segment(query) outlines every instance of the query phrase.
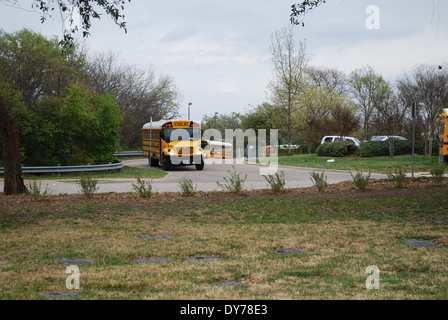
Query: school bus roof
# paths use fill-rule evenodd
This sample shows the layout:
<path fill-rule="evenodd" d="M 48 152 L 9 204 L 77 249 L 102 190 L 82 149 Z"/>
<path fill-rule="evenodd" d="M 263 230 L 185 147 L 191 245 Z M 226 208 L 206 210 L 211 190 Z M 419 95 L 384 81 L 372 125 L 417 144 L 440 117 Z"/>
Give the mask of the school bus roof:
<path fill-rule="evenodd" d="M 149 128 L 156 129 L 161 129 L 165 124 L 172 123 L 189 122 L 189 123 L 193 122 L 195 124 L 199 127 L 200 127 L 201 123 L 197 121 L 183 120 L 159 120 L 161 121 L 152 122 L 152 125 L 150 122 L 145 124 L 143 127 L 143 129 L 151 129 Z M 185 127 L 184 125 L 181 126 Z"/>

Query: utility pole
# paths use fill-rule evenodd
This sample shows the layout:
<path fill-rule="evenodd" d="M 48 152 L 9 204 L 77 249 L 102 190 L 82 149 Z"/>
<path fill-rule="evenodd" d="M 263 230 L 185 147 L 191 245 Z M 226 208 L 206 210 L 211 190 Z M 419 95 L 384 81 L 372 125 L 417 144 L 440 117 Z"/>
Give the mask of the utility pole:
<path fill-rule="evenodd" d="M 192 104 L 193 103 L 189 102 L 188 107 L 188 120 L 190 120 L 190 107 Z"/>

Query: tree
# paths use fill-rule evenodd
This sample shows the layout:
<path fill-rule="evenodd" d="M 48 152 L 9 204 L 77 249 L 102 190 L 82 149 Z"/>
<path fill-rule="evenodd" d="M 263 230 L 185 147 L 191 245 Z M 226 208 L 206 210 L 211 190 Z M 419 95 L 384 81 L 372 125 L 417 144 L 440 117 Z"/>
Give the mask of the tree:
<path fill-rule="evenodd" d="M 333 110 L 338 106 L 345 105 L 346 103 L 344 97 L 337 93 L 331 88 L 328 89 L 326 86 L 321 86 L 315 85 L 312 80 L 312 83 L 308 84 L 302 99 L 303 107 L 296 113 L 295 118 L 300 125 L 300 131 L 302 139 L 308 144 L 308 153 L 311 153 L 313 145 L 314 145 L 320 142 L 323 136 L 330 134 L 336 134 L 334 127 L 329 126 L 334 122 L 330 121 Z M 353 132 L 358 129 L 355 127 L 349 132 Z"/>
<path fill-rule="evenodd" d="M 222 139 L 226 138 L 225 137 L 225 130 L 230 129 L 235 130 L 241 128 L 241 114 L 233 112 L 229 115 L 221 114 L 216 113 L 211 115 L 204 115 L 203 117 L 201 129 L 204 130 L 210 129 L 214 129 L 218 130 L 221 134 Z"/>
<path fill-rule="evenodd" d="M 307 68 L 307 74 L 311 82 L 317 86 L 324 88 L 331 92 L 344 96 L 347 95 L 347 77 L 345 73 L 336 69 L 320 67 L 311 66 Z"/>
<path fill-rule="evenodd" d="M 26 108 L 31 110 L 38 100 L 47 94 L 58 94 L 68 82 L 74 68 L 70 63 L 74 51 L 69 48 L 62 54 L 56 39 L 49 40 L 28 30 L 23 30 L 13 34 L 7 34 L 0 30 L 0 82 L 9 84 L 20 93 L 20 98 Z M 0 113 L 3 115 L 0 120 L 2 148 L 3 152 L 3 162 L 5 169 L 5 184 L 4 193 L 9 194 L 19 194 L 25 191 L 21 170 L 20 143 L 19 129 L 12 111 L 14 105 L 10 105 L 8 97 L 3 90 L 0 106 Z"/>
<path fill-rule="evenodd" d="M 297 49 L 292 28 L 285 28 L 280 31 L 275 32 L 271 37 L 272 60 L 274 65 L 273 74 L 273 80 L 268 84 L 268 89 L 270 93 L 270 99 L 277 111 L 273 113 L 273 120 L 281 133 L 285 134 L 288 147 L 288 155 L 291 155 L 292 134 L 298 130 L 298 125 L 294 118 L 294 113 L 301 108 L 300 97 L 304 92 L 306 85 L 306 69 L 307 65 L 306 52 L 306 44 L 301 41 Z"/>
<path fill-rule="evenodd" d="M 399 100 L 395 94 L 391 91 L 386 92 L 386 96 L 376 106 L 376 112 L 373 117 L 372 123 L 377 133 L 388 137 L 389 152 L 391 159 L 394 155 L 395 151 L 395 141 L 392 137 L 397 135 L 401 135 L 404 129 L 407 111 L 408 111 L 410 107 L 399 103 Z"/>
<path fill-rule="evenodd" d="M 0 96 L 0 136 L 2 141 L 4 169 L 5 173 L 5 184 L 4 191 L 7 195 L 24 193 L 25 191 L 21 167 L 19 133 L 16 121 L 4 96 Z M 91 24 L 91 19 L 100 19 L 101 10 L 105 12 L 107 16 L 111 17 L 118 26 L 126 31 L 126 26 L 122 12 L 124 9 L 125 0 L 94 0 L 90 1 L 86 0 L 79 0 L 75 3 L 71 3 L 77 5 L 82 23 L 81 27 L 84 37 L 88 37 Z M 53 1 L 34 0 L 31 5 L 42 14 L 40 22 L 44 22 L 48 16 L 58 8 L 61 13 L 69 10 L 66 2 L 62 0 Z M 68 50 L 74 44 L 73 34 L 78 31 L 78 25 L 72 25 L 71 28 L 65 29 L 63 37 L 61 41 L 62 49 Z M 18 5 L 19 0 L 1 0 L 4 4 L 6 2 Z M 23 79 L 23 81 L 30 81 L 33 79 Z"/>
<path fill-rule="evenodd" d="M 11 112 L 2 97 L 0 95 L 0 134 L 2 142 L 3 155 L 2 155 L 5 168 L 4 193 L 8 195 L 13 194 L 25 193 L 25 185 L 22 176 L 22 172 L 20 160 L 20 154 L 19 133 L 17 124 Z"/>
<path fill-rule="evenodd" d="M 437 130 L 437 122 L 442 109 L 447 106 L 448 88 L 448 73 L 446 68 L 439 69 L 436 65 L 419 65 L 412 71 L 404 75 L 397 83 L 399 98 L 403 101 L 405 105 L 410 106 L 414 103 L 416 103 L 417 120 L 425 130 L 423 131 L 425 142 L 425 152 L 428 157 L 432 156 L 433 143 Z"/>
<path fill-rule="evenodd" d="M 69 145 L 71 158 L 70 161 L 73 164 L 102 163 L 112 161 L 114 152 L 118 149 L 120 126 L 122 119 L 119 108 L 112 95 L 100 95 L 93 92 L 85 86 L 78 84 L 73 84 L 65 90 L 60 99 L 61 104 L 60 119 L 65 139 Z"/>
<path fill-rule="evenodd" d="M 382 76 L 376 73 L 372 67 L 368 66 L 364 68 L 355 70 L 350 76 L 349 82 L 352 98 L 354 99 L 357 111 L 362 116 L 363 136 L 364 139 L 368 140 L 371 134 L 371 121 L 379 105 L 383 104 L 385 100 L 389 98 L 392 90 L 390 84 L 384 80 Z"/>
<path fill-rule="evenodd" d="M 359 129 L 359 118 L 354 114 L 354 110 L 351 106 L 347 105 L 343 105 L 338 103 L 330 112 L 329 117 L 325 121 L 328 131 L 334 135 L 343 137 L 351 134 L 355 132 Z"/>
<path fill-rule="evenodd" d="M 266 130 L 266 136 L 268 140 L 268 144 L 270 144 L 270 138 L 271 134 L 270 130 L 275 129 L 272 120 L 271 122 L 273 112 L 275 112 L 275 107 L 266 102 L 255 107 L 244 115 L 241 116 L 241 126 L 244 131 L 249 129 L 253 129 L 258 134 L 258 130 Z M 281 136 L 279 140 L 283 140 Z"/>
<path fill-rule="evenodd" d="M 144 124 L 148 122 L 151 116 L 155 121 L 162 119 L 171 119 L 178 115 L 178 92 L 173 79 L 168 76 L 162 76 L 157 79 L 155 73 L 152 69 L 144 70 L 139 69 L 133 66 L 121 63 L 116 54 L 110 52 L 107 54 L 100 54 L 88 59 L 87 66 L 87 70 L 88 78 L 87 85 L 96 92 L 102 94 L 111 93 L 120 106 L 124 119 L 121 131 L 121 146 L 127 148 L 135 148 L 141 146 L 141 129 Z"/>

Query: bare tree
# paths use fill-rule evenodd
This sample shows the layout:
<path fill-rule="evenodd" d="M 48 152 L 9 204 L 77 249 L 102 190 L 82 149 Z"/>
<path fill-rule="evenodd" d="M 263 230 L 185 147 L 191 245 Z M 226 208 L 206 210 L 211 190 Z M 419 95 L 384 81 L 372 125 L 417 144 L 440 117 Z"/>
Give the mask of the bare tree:
<path fill-rule="evenodd" d="M 121 146 L 133 148 L 140 146 L 141 140 L 141 129 L 144 124 L 148 122 L 151 117 L 155 120 L 166 119 L 170 119 L 178 115 L 178 92 L 173 79 L 167 76 L 157 77 L 153 69 L 142 70 L 136 67 L 122 63 L 116 54 L 110 52 L 107 54 L 99 54 L 89 59 L 87 68 L 88 78 L 88 85 L 95 91 L 102 94 L 107 93 L 112 93 L 120 107 L 124 118 L 121 133 Z"/>
<path fill-rule="evenodd" d="M 398 80 L 397 85 L 400 98 L 406 105 L 410 106 L 415 102 L 417 107 L 416 111 L 417 115 L 417 120 L 424 129 L 423 133 L 425 141 L 425 155 L 432 156 L 433 143 L 437 130 L 437 123 L 438 117 L 443 108 L 447 106 L 448 88 L 448 75 L 447 68 L 440 68 L 434 65 L 419 65 L 410 73 L 405 74 L 402 78 Z"/>
<path fill-rule="evenodd" d="M 307 72 L 308 76 L 313 83 L 318 86 L 325 88 L 331 92 L 341 95 L 346 96 L 348 93 L 347 84 L 347 77 L 345 73 L 336 69 L 330 68 L 318 67 L 312 66 L 307 68 Z"/>
<path fill-rule="evenodd" d="M 270 94 L 270 100 L 277 108 L 275 115 L 275 122 L 278 127 L 280 132 L 285 134 L 288 146 L 288 155 L 291 155 L 292 134 L 298 130 L 298 125 L 294 118 L 294 113 L 301 108 L 300 99 L 301 101 L 301 95 L 304 91 L 306 87 L 306 69 L 307 65 L 306 52 L 306 44 L 302 41 L 297 48 L 292 28 L 284 28 L 274 33 L 271 37 L 272 60 L 274 65 L 273 74 L 273 78 L 268 87 Z"/>
<path fill-rule="evenodd" d="M 348 136 L 353 132 L 357 132 L 360 126 L 360 120 L 354 113 L 353 107 L 347 105 L 337 104 L 330 112 L 329 117 L 325 121 L 327 129 L 333 134 L 341 137 Z"/>
<path fill-rule="evenodd" d="M 369 66 L 362 69 L 355 70 L 350 76 L 349 82 L 351 91 L 351 95 L 355 102 L 357 112 L 361 115 L 363 131 L 363 138 L 367 140 L 370 136 L 371 132 L 370 133 L 371 122 L 374 115 L 377 111 L 377 107 L 383 103 L 386 98 L 387 100 L 392 89 L 388 82 L 385 81 L 381 75 L 375 73 L 374 69 Z"/>
<path fill-rule="evenodd" d="M 385 97 L 376 105 L 376 112 L 373 117 L 372 123 L 377 132 L 388 137 L 389 152 L 391 159 L 394 155 L 395 151 L 395 140 L 393 136 L 399 135 L 403 132 L 406 121 L 406 117 L 408 109 L 406 105 L 400 104 L 398 99 L 391 89 L 385 93 Z"/>

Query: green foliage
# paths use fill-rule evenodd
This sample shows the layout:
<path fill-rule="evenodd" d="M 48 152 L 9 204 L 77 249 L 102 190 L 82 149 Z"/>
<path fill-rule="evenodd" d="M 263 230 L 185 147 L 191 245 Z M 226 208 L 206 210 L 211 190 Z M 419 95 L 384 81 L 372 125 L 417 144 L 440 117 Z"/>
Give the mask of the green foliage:
<path fill-rule="evenodd" d="M 34 106 L 33 110 L 28 109 L 21 105 L 16 105 L 12 110 L 19 127 L 22 150 L 22 163 L 29 166 L 62 165 L 84 165 L 88 163 L 95 164 L 107 163 L 113 161 L 113 154 L 119 147 L 119 132 L 122 119 L 119 108 L 111 96 L 101 96 L 94 93 L 82 85 L 73 85 L 65 90 L 60 97 L 46 97 Z M 2 90 L 0 86 L 0 95 Z"/>
<path fill-rule="evenodd" d="M 344 157 L 350 155 L 356 154 L 357 153 L 359 149 L 357 146 L 350 142 L 344 141 L 336 141 L 338 142 L 333 142 L 325 143 L 321 145 L 316 149 L 316 153 L 320 156 L 339 157 Z"/>
<path fill-rule="evenodd" d="M 285 179 L 285 175 L 283 171 L 279 172 L 281 173 L 275 173 L 275 175 L 267 175 L 263 176 L 266 180 L 270 186 L 272 191 L 277 192 L 275 193 L 281 192 L 283 191 L 286 184 Z"/>
<path fill-rule="evenodd" d="M 432 168 L 431 167 L 430 173 L 432 176 L 433 180 L 436 185 L 441 185 L 444 181 L 444 176 L 447 170 L 447 165 L 444 163 L 440 162 Z"/>
<path fill-rule="evenodd" d="M 31 31 L 26 29 L 13 33 L 6 33 L 0 30 L 0 79 L 9 83 L 22 93 L 22 99 L 27 108 L 31 108 L 40 98 L 57 94 L 71 81 L 76 77 L 76 73 L 75 69 L 79 67 L 78 62 L 79 57 L 75 52 L 74 48 L 64 54 L 61 51 L 56 38 L 49 39 L 40 34 Z"/>
<path fill-rule="evenodd" d="M 362 172 L 363 171 L 358 170 L 356 174 L 354 175 L 350 172 L 354 183 L 356 187 L 360 190 L 365 190 L 367 187 L 368 186 L 371 175 L 370 170 L 369 172 L 365 177 Z"/>
<path fill-rule="evenodd" d="M 49 191 L 48 186 L 47 184 L 45 188 L 43 191 L 41 186 L 41 182 L 34 181 L 32 182 L 27 184 L 26 187 L 26 193 L 32 200 L 33 201 L 43 201 L 50 193 L 50 189 Z"/>
<path fill-rule="evenodd" d="M 118 149 L 119 143 L 119 135 L 120 125 L 122 120 L 119 108 L 110 96 L 101 96 L 80 85 L 75 84 L 67 89 L 64 93 L 63 98 L 63 106 L 61 118 L 63 128 L 72 151 L 72 163 L 79 164 L 91 163 L 93 164 L 109 162 L 113 160 L 113 153 Z"/>
<path fill-rule="evenodd" d="M 140 178 L 137 178 L 137 183 L 132 185 L 133 190 L 139 194 L 141 196 L 139 197 L 148 198 L 152 196 L 152 188 L 151 181 L 149 180 L 144 180 Z"/>
<path fill-rule="evenodd" d="M 223 184 L 219 182 L 217 182 L 218 186 L 222 188 L 228 192 L 235 193 L 239 193 L 243 191 L 244 189 L 243 185 L 247 178 L 247 174 L 243 175 L 245 176 L 243 178 L 242 173 L 235 172 L 237 171 L 231 172 L 229 170 L 230 176 L 229 180 L 225 177 L 224 176 L 225 183 Z"/>
<path fill-rule="evenodd" d="M 368 141 L 370 142 L 365 142 L 361 144 L 360 153 L 361 157 L 369 157 L 386 156 L 390 156 L 389 145 L 389 141 Z M 395 156 L 412 154 L 412 142 L 407 141 L 396 140 L 394 143 L 394 154 Z"/>
<path fill-rule="evenodd" d="M 99 187 L 97 187 L 98 179 L 94 178 L 89 175 L 85 176 L 84 174 L 78 181 L 77 184 L 78 182 L 79 191 L 87 197 L 89 198 L 89 197 L 93 196 L 94 193 L 98 191 Z"/>
<path fill-rule="evenodd" d="M 197 190 L 193 183 L 193 180 L 189 179 L 184 179 L 179 182 L 179 186 L 181 189 L 184 196 L 193 196 L 196 194 Z"/>
<path fill-rule="evenodd" d="M 84 73 L 85 57 L 74 47 L 62 54 L 57 39 L 48 39 L 27 29 L 11 34 L 0 31 L 0 94 L 13 114 L 19 128 L 22 164 L 27 166 L 100 164 L 113 161 L 113 153 L 118 149 L 120 128 L 122 119 L 119 107 L 110 95 L 101 95 L 76 82 L 84 83 Z"/>
<path fill-rule="evenodd" d="M 399 167 L 401 168 L 396 169 L 387 175 L 389 182 L 390 182 L 396 186 L 398 188 L 402 188 L 404 185 L 406 181 L 406 171 L 403 167 Z"/>
<path fill-rule="evenodd" d="M 319 192 L 323 192 L 328 187 L 327 176 L 324 175 L 324 172 L 321 172 L 321 174 L 318 173 L 313 171 L 314 172 L 310 172 L 310 178 L 316 188 Z"/>

